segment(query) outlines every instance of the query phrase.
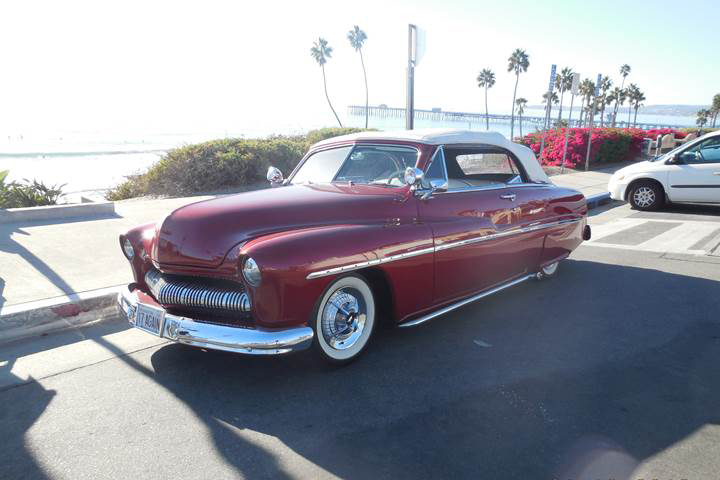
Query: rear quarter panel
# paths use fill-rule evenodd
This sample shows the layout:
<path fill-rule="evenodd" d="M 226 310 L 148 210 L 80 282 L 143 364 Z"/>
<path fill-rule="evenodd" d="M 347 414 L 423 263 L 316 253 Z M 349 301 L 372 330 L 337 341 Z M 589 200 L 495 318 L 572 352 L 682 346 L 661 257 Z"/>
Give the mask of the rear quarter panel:
<path fill-rule="evenodd" d="M 582 193 L 571 189 L 557 187 L 550 190 L 548 202 L 546 210 L 548 215 L 547 223 L 561 222 L 560 225 L 547 229 L 541 259 L 541 266 L 565 258 L 582 243 L 582 233 L 587 221 L 587 214 L 588 210 L 586 199 Z"/>

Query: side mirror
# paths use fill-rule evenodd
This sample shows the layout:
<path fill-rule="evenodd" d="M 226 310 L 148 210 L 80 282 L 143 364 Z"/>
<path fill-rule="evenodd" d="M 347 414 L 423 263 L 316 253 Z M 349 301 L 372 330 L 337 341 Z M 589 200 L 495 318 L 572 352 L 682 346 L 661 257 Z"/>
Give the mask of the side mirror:
<path fill-rule="evenodd" d="M 420 184 L 424 176 L 424 172 L 421 169 L 412 167 L 408 167 L 405 171 L 404 178 L 404 182 L 408 185 L 412 186 L 416 186 Z"/>
<path fill-rule="evenodd" d="M 282 185 L 284 179 L 282 171 L 277 168 L 271 165 L 268 169 L 266 177 L 273 187 L 277 186 Z"/>
<path fill-rule="evenodd" d="M 446 180 L 440 179 L 435 179 L 430 181 L 430 190 L 423 193 L 421 197 L 422 200 L 426 200 L 432 198 L 433 194 L 438 193 L 446 192 L 448 189 L 448 184 Z"/>

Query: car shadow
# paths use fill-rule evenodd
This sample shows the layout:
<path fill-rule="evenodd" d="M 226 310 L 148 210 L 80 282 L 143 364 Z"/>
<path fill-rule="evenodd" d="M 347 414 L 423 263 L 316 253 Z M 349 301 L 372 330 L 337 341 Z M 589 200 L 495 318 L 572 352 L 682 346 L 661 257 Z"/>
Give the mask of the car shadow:
<path fill-rule="evenodd" d="M 294 454 L 326 472 L 344 478 L 610 478 L 619 479 L 637 478 L 637 467 L 680 443 L 693 441 L 693 434 L 706 426 L 720 424 L 720 368 L 720 337 L 718 281 L 644 268 L 621 266 L 588 261 L 566 260 L 554 279 L 520 285 L 413 329 L 379 330 L 366 355 L 351 365 L 339 368 L 326 365 L 307 352 L 281 357 L 251 357 L 169 344 L 153 352 L 149 367 L 100 336 L 94 340 L 117 354 L 117 359 L 173 394 L 202 421 L 216 450 L 239 476 L 254 478 L 298 477 Z M 37 398 L 19 418 L 0 418 L 20 425 L 15 431 L 28 431 L 54 394 L 34 385 Z M 37 467 L 21 435 L 13 435 L 9 447 L 32 474 Z M 293 453 L 275 451 L 258 437 L 275 439 Z M 152 456 L 152 462 L 176 461 L 172 456 Z M 693 475 L 713 465 L 693 464 Z M 23 472 L 20 466 L 3 466 L 0 471 Z"/>
<path fill-rule="evenodd" d="M 680 442 L 705 425 L 720 423 L 716 408 L 720 401 L 720 328 L 714 316 L 720 307 L 715 281 L 647 269 L 568 260 L 560 277 L 548 282 L 528 284 L 463 309 L 418 329 L 382 332 L 362 359 L 344 368 L 325 366 L 308 353 L 276 358 L 256 358 L 170 345 L 155 352 L 151 359 L 154 372 L 143 371 L 192 409 L 207 426 L 217 449 L 239 474 L 251 477 L 287 477 L 272 453 L 236 434 L 244 429 L 276 437 L 297 454 L 339 477 L 414 478 L 442 477 L 582 478 L 590 471 L 597 478 L 628 478 L 639 463 Z"/>
<path fill-rule="evenodd" d="M 680 220 L 702 221 L 704 216 L 708 221 L 717 221 L 720 216 L 720 205 L 694 204 L 682 204 L 672 203 L 664 206 L 661 210 L 649 212 L 636 212 L 628 218 L 645 218 L 650 219 L 657 218 L 661 218 L 669 213 L 673 214 L 673 220 Z"/>

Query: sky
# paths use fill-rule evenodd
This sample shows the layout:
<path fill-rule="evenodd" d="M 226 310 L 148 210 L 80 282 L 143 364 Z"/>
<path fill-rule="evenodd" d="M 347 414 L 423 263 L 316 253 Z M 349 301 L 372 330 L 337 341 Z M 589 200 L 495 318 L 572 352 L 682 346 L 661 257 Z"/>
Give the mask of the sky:
<path fill-rule="evenodd" d="M 474 78 L 483 67 L 493 69 L 497 80 L 488 97 L 490 112 L 509 113 L 515 78 L 507 70 L 507 58 L 515 48 L 525 49 L 530 58 L 529 71 L 521 75 L 517 94 L 538 105 L 547 86 L 551 63 L 569 67 L 590 79 L 605 73 L 619 84 L 619 66 L 627 62 L 633 69 L 627 81 L 637 84 L 646 95 L 646 104 L 707 104 L 720 89 L 720 62 L 717 54 L 720 1 L 702 0 L 684 4 L 673 1 L 459 1 L 274 1 L 53 1 L 4 1 L 0 7 L 0 47 L 4 69 L 0 79 L 0 135 L 28 131 L 104 131 L 161 132 L 240 131 L 262 128 L 304 129 L 335 123 L 323 94 L 321 70 L 309 54 L 313 41 L 322 35 L 334 50 L 326 68 L 329 94 L 337 110 L 344 113 L 348 105 L 365 103 L 360 61 L 345 35 L 356 24 L 369 36 L 363 50 L 368 76 L 371 105 L 404 106 L 408 23 L 415 23 L 426 31 L 427 51 L 416 69 L 416 107 L 463 111 L 484 111 L 483 95 Z"/>

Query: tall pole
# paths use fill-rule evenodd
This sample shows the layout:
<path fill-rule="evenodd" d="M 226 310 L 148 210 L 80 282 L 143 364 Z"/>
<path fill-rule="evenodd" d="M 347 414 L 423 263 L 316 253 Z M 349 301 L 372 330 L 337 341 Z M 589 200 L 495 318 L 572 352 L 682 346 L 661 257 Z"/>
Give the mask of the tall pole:
<path fill-rule="evenodd" d="M 414 62 L 413 58 L 415 25 L 409 24 L 408 27 L 408 54 L 407 77 L 407 87 L 406 110 L 406 129 L 411 131 L 414 127 Z"/>
<path fill-rule="evenodd" d="M 561 173 L 564 173 L 565 164 L 567 151 L 568 142 L 572 116 L 575 93 L 573 91 L 571 98 L 571 102 L 569 114 L 568 119 L 568 124 L 566 128 L 565 134 L 564 149 L 561 167 Z"/>
<path fill-rule="evenodd" d="M 569 135 L 572 124 L 572 117 L 574 101 L 575 96 L 579 93 L 580 73 L 574 71 L 573 75 L 571 87 L 571 102 L 567 126 L 565 133 L 564 151 L 561 166 L 561 173 L 564 173 L 565 162 L 566 158 L 568 142 Z"/>
<path fill-rule="evenodd" d="M 539 158 L 542 162 L 542 158 L 545 144 L 545 139 L 547 132 L 550 114 L 552 95 L 554 88 L 556 73 L 556 66 L 554 63 L 551 67 L 551 71 L 548 92 L 546 110 L 546 116 L 544 124 L 544 129 L 541 144 L 540 154 Z"/>
<path fill-rule="evenodd" d="M 593 124 L 596 104 L 599 94 L 602 75 L 598 74 L 595 87 L 594 95 L 592 99 L 591 115 L 589 123 L 588 146 L 586 154 L 585 166 L 585 170 L 588 171 L 589 169 L 589 160 L 591 148 L 592 134 Z"/>

